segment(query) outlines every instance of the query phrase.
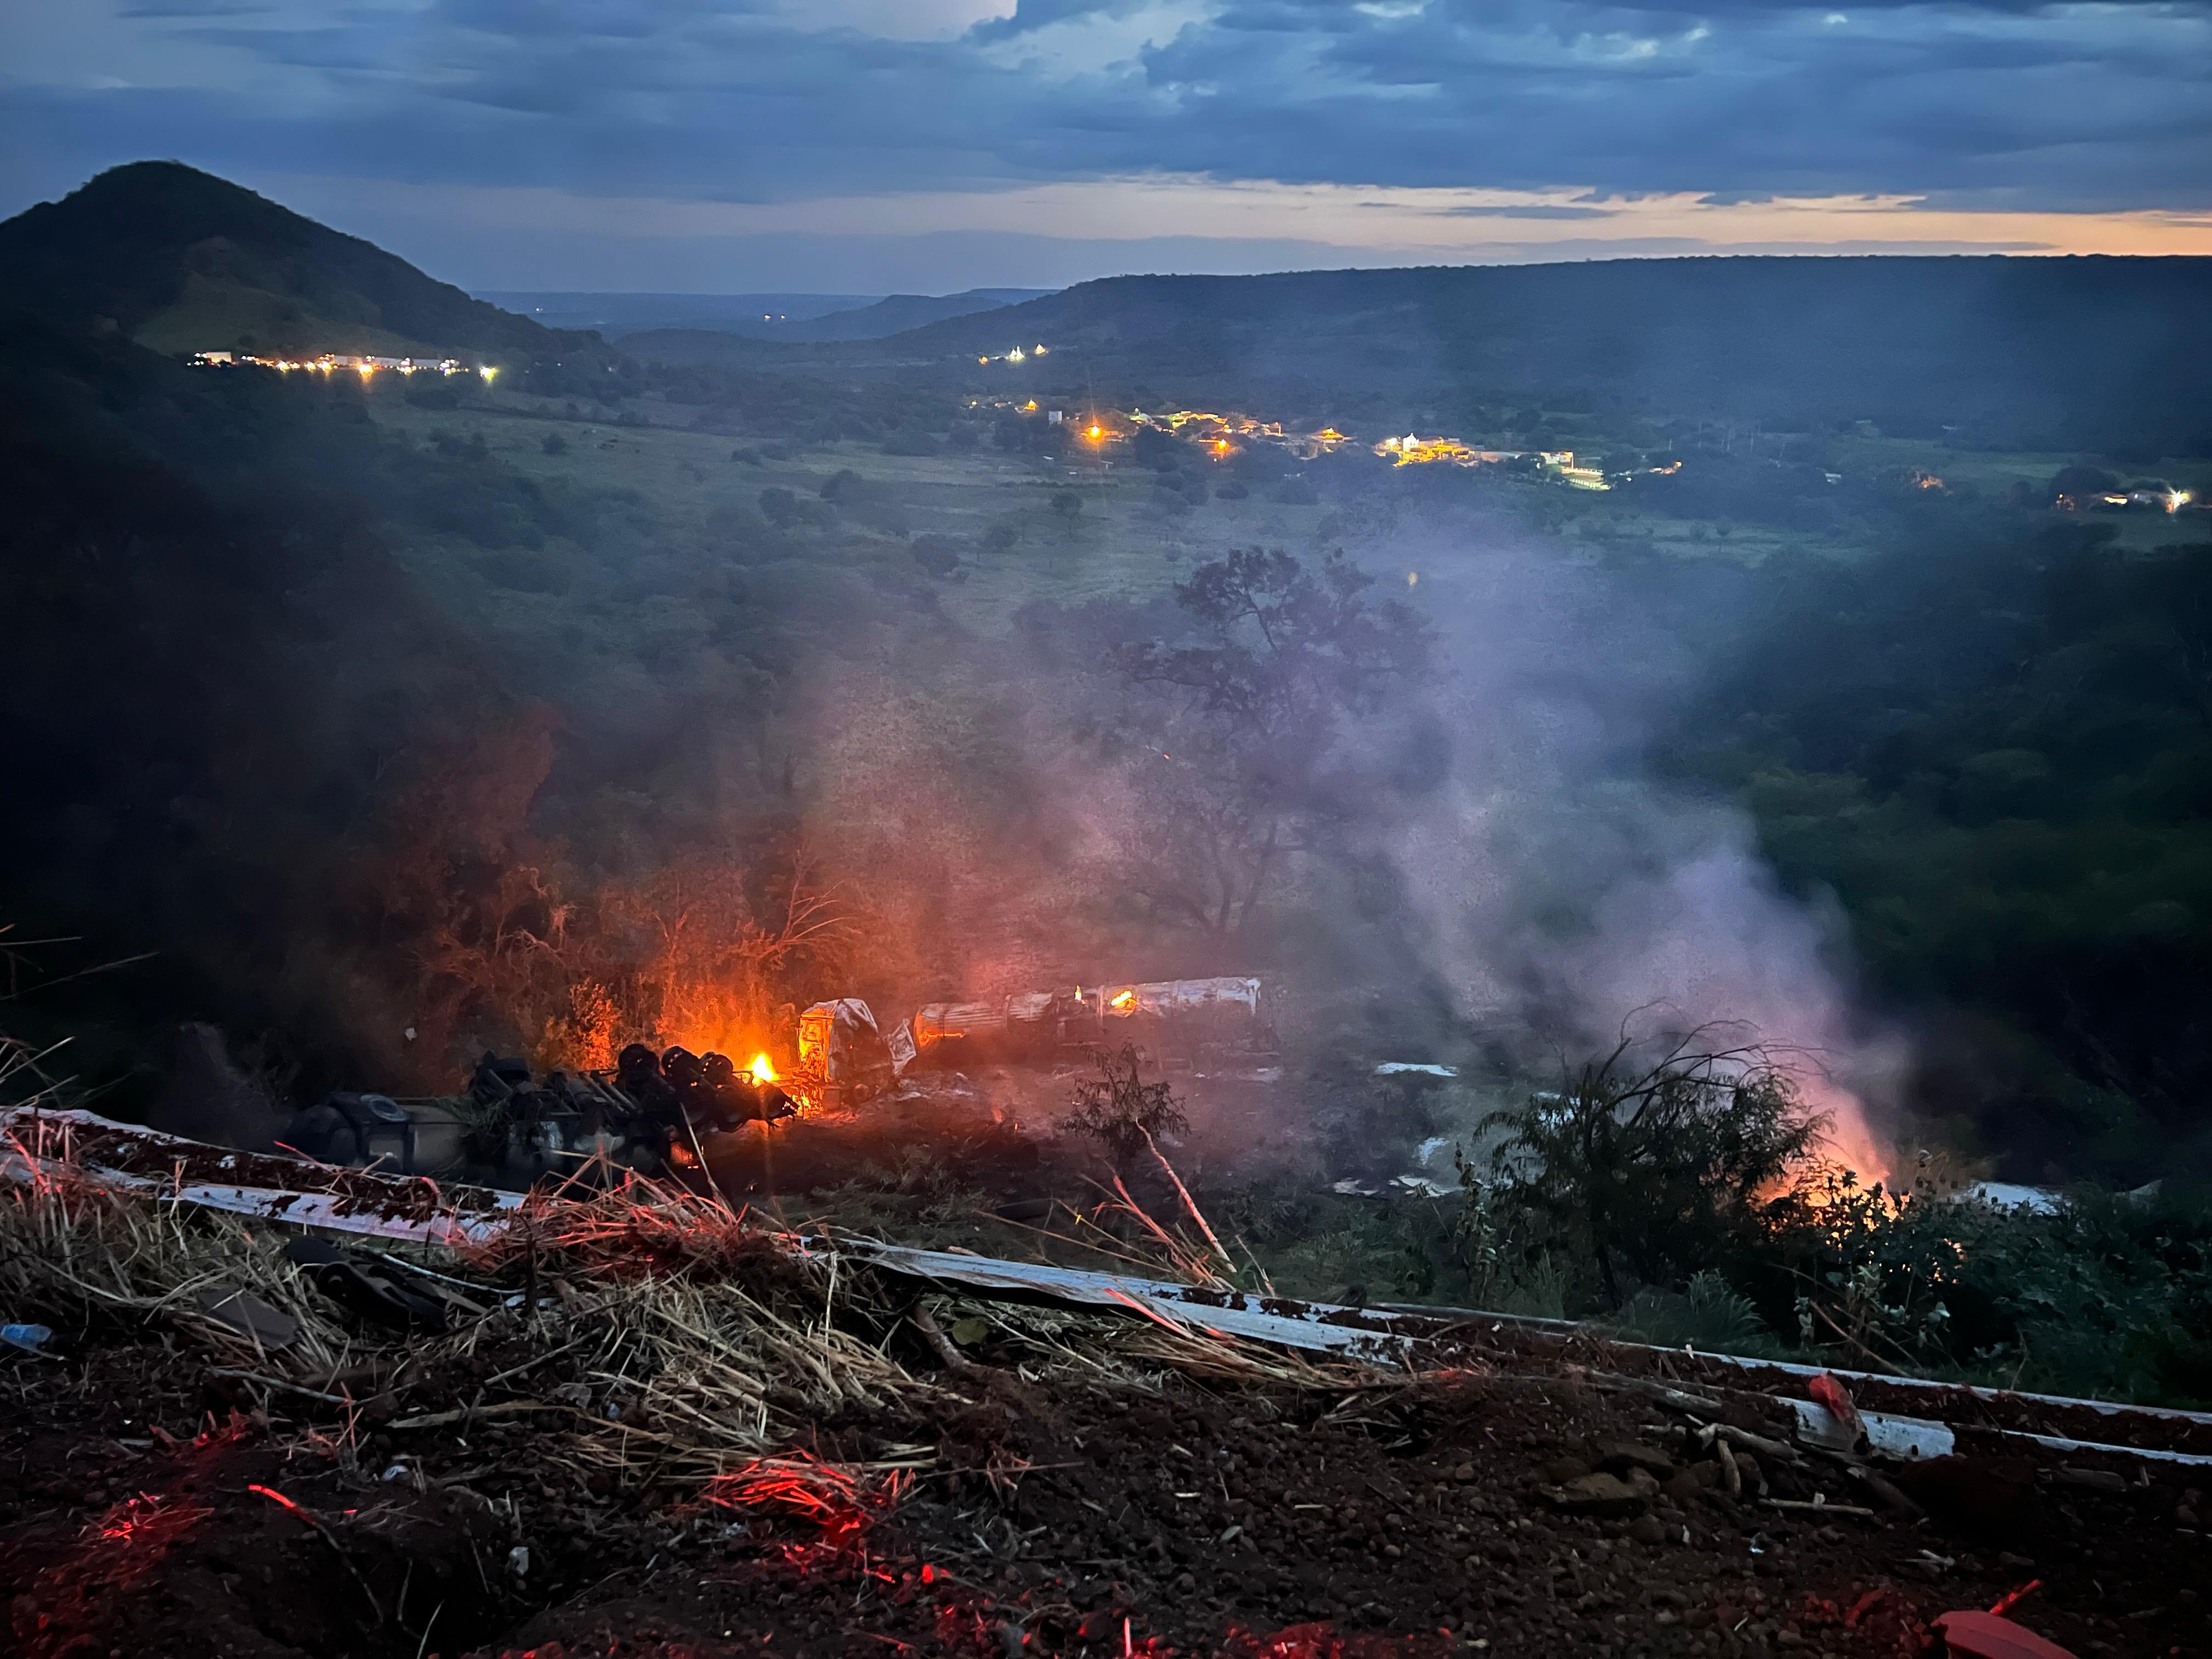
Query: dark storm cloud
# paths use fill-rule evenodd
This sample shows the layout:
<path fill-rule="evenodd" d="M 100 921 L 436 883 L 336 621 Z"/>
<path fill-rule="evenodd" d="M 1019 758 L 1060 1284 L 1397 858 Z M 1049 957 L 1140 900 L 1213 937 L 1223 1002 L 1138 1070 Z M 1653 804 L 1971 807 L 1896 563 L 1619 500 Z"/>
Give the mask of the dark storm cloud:
<path fill-rule="evenodd" d="M 143 0 L 112 26 L 229 65 L 190 88 L 98 87 L 19 69 L 5 98 L 56 112 L 60 132 L 87 125 L 219 166 L 315 165 L 362 176 L 428 182 L 550 185 L 588 193 L 746 201 L 1172 171 L 1304 183 L 1691 192 L 1723 201 L 1780 194 L 1923 193 L 1950 204 L 2086 209 L 2190 208 L 2212 203 L 2212 9 L 2204 4 L 1855 3 L 1598 4 L 1582 0 L 1031 0 L 958 36 L 899 40 L 774 6 L 696 0 L 436 0 L 423 8 L 289 8 L 246 15 L 235 3 Z"/>

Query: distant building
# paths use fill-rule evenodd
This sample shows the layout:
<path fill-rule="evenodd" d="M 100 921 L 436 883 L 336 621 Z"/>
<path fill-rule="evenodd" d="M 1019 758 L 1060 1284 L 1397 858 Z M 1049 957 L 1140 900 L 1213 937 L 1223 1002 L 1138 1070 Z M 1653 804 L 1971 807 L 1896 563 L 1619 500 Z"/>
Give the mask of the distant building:
<path fill-rule="evenodd" d="M 1048 411 L 1047 416 L 1048 425 L 1056 427 L 1063 422 L 1064 411 L 1056 409 Z"/>

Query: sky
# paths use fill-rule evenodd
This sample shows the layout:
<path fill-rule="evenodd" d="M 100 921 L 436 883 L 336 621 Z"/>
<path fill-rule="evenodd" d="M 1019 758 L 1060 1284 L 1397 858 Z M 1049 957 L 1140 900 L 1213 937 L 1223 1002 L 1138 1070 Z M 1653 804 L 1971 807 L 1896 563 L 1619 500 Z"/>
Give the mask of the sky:
<path fill-rule="evenodd" d="M 107 165 L 173 157 L 231 178 L 469 288 L 516 290 L 947 292 L 974 286 L 1051 286 L 1131 271 L 1218 271 L 1757 252 L 2212 252 L 2212 0 L 1790 4 L 1751 0 L 1617 4 L 1589 0 L 6 0 L 0 7 L 0 216 L 64 193 Z"/>

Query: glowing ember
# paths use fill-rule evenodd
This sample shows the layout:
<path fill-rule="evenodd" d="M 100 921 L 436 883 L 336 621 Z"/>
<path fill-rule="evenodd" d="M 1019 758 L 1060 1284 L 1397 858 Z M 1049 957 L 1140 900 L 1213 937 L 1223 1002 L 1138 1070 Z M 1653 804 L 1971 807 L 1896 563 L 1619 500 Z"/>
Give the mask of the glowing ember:
<path fill-rule="evenodd" d="M 1111 999 L 1110 1006 L 1116 1008 L 1127 1008 L 1134 1005 L 1136 995 L 1133 989 L 1123 989 Z"/>
<path fill-rule="evenodd" d="M 700 1494 L 705 1501 L 726 1509 L 767 1513 L 822 1527 L 825 1542 L 837 1544 L 854 1539 L 896 1504 L 912 1484 L 912 1475 L 903 1468 L 821 1462 L 799 1451 L 786 1456 L 757 1458 L 736 1471 L 714 1477 Z"/>
<path fill-rule="evenodd" d="M 756 1054 L 749 1068 L 751 1077 L 757 1082 L 763 1084 L 773 1084 L 778 1080 L 777 1074 L 768 1054 L 763 1052 Z"/>

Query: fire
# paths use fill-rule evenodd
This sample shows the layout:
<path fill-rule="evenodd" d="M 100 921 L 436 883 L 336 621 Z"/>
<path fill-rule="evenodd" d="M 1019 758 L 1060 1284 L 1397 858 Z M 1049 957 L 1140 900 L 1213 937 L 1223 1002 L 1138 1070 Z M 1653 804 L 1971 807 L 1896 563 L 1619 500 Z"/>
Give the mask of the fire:
<path fill-rule="evenodd" d="M 749 1070 L 751 1076 L 757 1082 L 763 1084 L 772 1084 L 778 1081 L 777 1074 L 768 1053 L 763 1052 L 756 1054 L 751 1062 Z"/>
<path fill-rule="evenodd" d="M 1114 996 L 1110 1001 L 1110 1006 L 1116 1008 L 1127 1008 L 1132 1006 L 1136 1000 L 1136 994 L 1133 989 L 1124 989 Z"/>

